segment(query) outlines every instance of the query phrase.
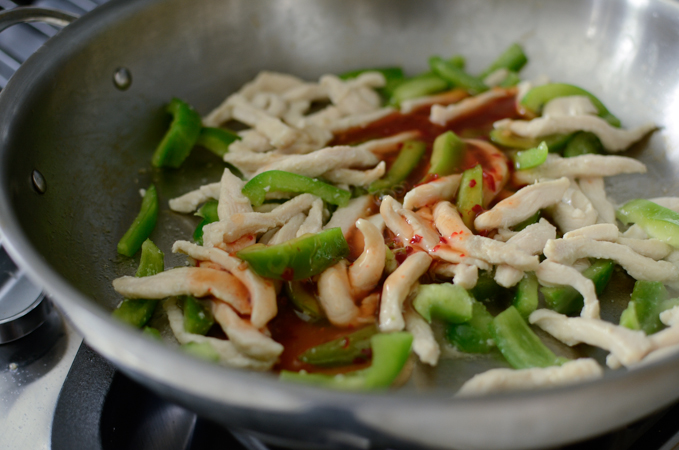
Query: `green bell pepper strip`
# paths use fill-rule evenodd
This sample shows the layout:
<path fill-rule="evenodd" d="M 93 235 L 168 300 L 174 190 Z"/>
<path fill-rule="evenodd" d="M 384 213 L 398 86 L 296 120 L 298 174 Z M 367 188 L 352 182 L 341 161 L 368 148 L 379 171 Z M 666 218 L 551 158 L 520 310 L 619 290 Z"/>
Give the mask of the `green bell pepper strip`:
<path fill-rule="evenodd" d="M 517 43 L 513 43 L 488 67 L 477 77 L 482 80 L 495 71 L 503 68 L 513 72 L 519 72 L 528 61 L 528 60 L 521 46 Z"/>
<path fill-rule="evenodd" d="M 384 269 L 387 274 L 390 274 L 395 271 L 398 267 L 398 262 L 394 253 L 390 248 L 385 245 L 385 269 Z"/>
<path fill-rule="evenodd" d="M 450 62 L 438 56 L 434 56 L 429 59 L 429 64 L 432 71 L 440 77 L 445 80 L 453 86 L 467 90 L 470 94 L 476 94 L 488 90 L 488 87 L 478 78 L 467 73 Z"/>
<path fill-rule="evenodd" d="M 493 316 L 489 313 L 484 305 L 478 301 L 474 301 L 472 307 L 472 318 L 467 322 L 459 324 L 449 324 L 446 328 L 446 339 L 459 350 L 466 353 L 480 353 L 484 354 L 490 352 L 494 344 L 489 328 L 493 320 Z"/>
<path fill-rule="evenodd" d="M 592 94 L 585 90 L 579 87 L 562 83 L 552 83 L 534 87 L 528 91 L 520 101 L 520 105 L 527 110 L 536 114 L 540 113 L 544 105 L 555 98 L 570 96 L 587 96 L 597 110 L 599 117 L 605 120 L 611 125 L 619 128 L 621 124 L 619 119 L 609 112 L 602 102 Z"/>
<path fill-rule="evenodd" d="M 604 148 L 597 136 L 589 132 L 579 132 L 574 134 L 566 146 L 563 153 L 563 157 L 572 157 L 587 154 L 604 154 Z"/>
<path fill-rule="evenodd" d="M 571 315 L 580 313 L 584 305 L 583 297 L 572 286 L 566 286 L 546 287 L 544 286 L 539 289 L 543 295 L 546 305 L 551 309 L 562 314 Z M 591 279 L 594 283 L 597 295 L 601 295 L 609 282 L 614 268 L 614 263 L 609 260 L 596 260 L 586 269 L 581 273 L 587 278 Z"/>
<path fill-rule="evenodd" d="M 214 323 L 214 317 L 207 301 L 199 300 L 192 296 L 188 295 L 183 297 L 183 322 L 184 330 L 189 333 L 201 335 L 206 335 Z"/>
<path fill-rule="evenodd" d="M 620 324 L 628 328 L 639 330 L 643 330 L 648 336 L 666 327 L 660 320 L 659 315 L 664 302 L 668 299 L 668 294 L 664 285 L 660 282 L 643 281 L 639 280 L 635 284 L 628 307 L 623 313 L 621 317 Z"/>
<path fill-rule="evenodd" d="M 515 86 L 521 82 L 521 79 L 517 72 L 511 71 L 510 71 L 504 80 L 500 83 L 499 87 L 507 88 Z"/>
<path fill-rule="evenodd" d="M 462 174 L 457 200 L 457 206 L 460 214 L 466 226 L 473 230 L 473 223 L 477 215 L 481 211 L 483 200 L 483 172 L 481 164 L 467 170 Z"/>
<path fill-rule="evenodd" d="M 537 309 L 538 305 L 538 289 L 539 287 L 537 278 L 534 272 L 527 272 L 519 283 L 513 300 L 513 305 L 525 320 L 529 315 Z"/>
<path fill-rule="evenodd" d="M 370 359 L 371 351 L 371 338 L 379 332 L 375 325 L 370 325 L 340 338 L 330 341 L 307 350 L 297 358 L 304 363 L 320 366 L 337 366 L 353 364 L 363 362 Z"/>
<path fill-rule="evenodd" d="M 542 164 L 546 161 L 549 150 L 545 141 L 542 141 L 537 147 L 526 150 L 515 152 L 512 157 L 514 164 L 516 170 L 523 170 L 536 167 Z"/>
<path fill-rule="evenodd" d="M 187 353 L 196 357 L 212 362 L 219 362 L 220 356 L 216 349 L 208 342 L 188 342 L 188 343 L 181 345 L 180 348 Z"/>
<path fill-rule="evenodd" d="M 356 78 L 361 75 L 367 72 L 378 72 L 382 74 L 387 82 L 394 80 L 403 79 L 404 75 L 403 71 L 401 67 L 393 66 L 394 67 L 372 68 L 360 69 L 346 72 L 337 76 L 343 80 L 348 80 Z"/>
<path fill-rule="evenodd" d="M 545 367 L 562 364 L 568 360 L 562 357 L 558 357 L 550 350 L 546 346 L 532 330 L 525 320 L 514 306 L 511 306 L 494 318 L 490 327 L 491 334 L 499 350 L 510 365 L 516 369 L 523 369 L 535 367 Z"/>
<path fill-rule="evenodd" d="M 399 106 L 401 102 L 411 99 L 434 94 L 444 91 L 449 88 L 449 83 L 438 75 L 428 72 L 402 81 L 398 85 L 394 87 L 388 102 L 390 105 Z"/>
<path fill-rule="evenodd" d="M 148 323 L 152 316 L 158 302 L 157 300 L 141 299 L 125 299 L 117 309 L 112 312 L 114 317 L 137 328 L 141 328 Z M 136 276 L 141 277 L 151 276 L 164 271 L 164 255 L 149 238 L 142 245 L 142 252 Z"/>
<path fill-rule="evenodd" d="M 422 285 L 419 287 L 416 295 L 412 302 L 413 308 L 426 320 L 431 323 L 433 319 L 439 319 L 451 323 L 460 323 L 468 321 L 472 318 L 472 306 L 474 299 L 463 287 L 449 283 L 442 283 L 440 284 L 434 284 Z"/>
<path fill-rule="evenodd" d="M 152 158 L 152 166 L 159 168 L 178 168 L 188 156 L 196 143 L 200 135 L 202 127 L 202 123 L 200 115 L 188 104 L 174 97 L 167 106 L 166 111 L 172 115 L 173 119 L 167 132 L 156 149 Z"/>
<path fill-rule="evenodd" d="M 161 335 L 158 329 L 147 326 L 146 325 L 143 329 L 142 333 L 146 336 L 151 338 L 152 339 L 156 340 L 161 341 L 162 339 Z"/>
<path fill-rule="evenodd" d="M 349 191 L 337 188 L 327 183 L 308 177 L 289 172 L 277 170 L 271 170 L 259 174 L 246 183 L 241 192 L 249 198 L 253 206 L 257 207 L 263 204 L 267 193 L 274 192 L 309 193 L 316 195 L 328 203 L 340 206 L 346 206 L 351 198 L 351 192 Z"/>
<path fill-rule="evenodd" d="M 651 237 L 661 240 L 674 247 L 679 249 L 679 213 L 659 205 L 648 200 L 641 199 L 637 199 L 629 202 L 617 210 L 616 216 L 622 223 L 627 224 L 634 223 L 638 225 Z"/>
<path fill-rule="evenodd" d="M 308 316 L 312 320 L 318 320 L 326 316 L 316 296 L 311 293 L 303 286 L 302 282 L 296 281 L 291 281 L 284 284 L 285 291 L 288 298 L 297 309 Z"/>
<path fill-rule="evenodd" d="M 537 223 L 538 223 L 542 215 L 542 214 L 541 210 L 538 210 L 535 214 L 523 221 L 511 227 L 511 230 L 517 232 L 521 231 L 530 225 Z"/>
<path fill-rule="evenodd" d="M 341 228 L 332 228 L 313 235 L 305 235 L 277 245 L 267 246 L 256 244 L 239 251 L 237 256 L 250 264 L 251 268 L 260 276 L 288 281 L 294 281 L 308 278 L 321 272 L 338 262 L 349 254 L 349 247 L 342 233 Z"/>
<path fill-rule="evenodd" d="M 410 140 L 404 142 L 398 156 L 387 173 L 384 177 L 371 183 L 368 188 L 369 193 L 374 194 L 384 190 L 389 189 L 398 184 L 406 180 L 408 176 L 419 164 L 426 150 L 426 145 L 423 141 Z"/>
<path fill-rule="evenodd" d="M 203 218 L 196 228 L 193 234 L 193 238 L 199 245 L 203 245 L 203 227 L 210 223 L 216 222 L 219 220 L 218 213 L 218 202 L 215 200 L 208 200 L 195 214 L 195 215 Z"/>
<path fill-rule="evenodd" d="M 196 142 L 196 145 L 203 147 L 220 157 L 223 157 L 227 152 L 228 154 L 230 144 L 242 138 L 239 135 L 231 131 L 219 128 L 207 127 L 202 127 L 198 138 Z"/>
<path fill-rule="evenodd" d="M 430 166 L 428 174 L 435 174 L 439 176 L 446 176 L 457 172 L 464 160 L 466 146 L 465 142 L 461 139 L 451 130 L 441 134 L 434 139 L 432 154 L 430 160 Z"/>
<path fill-rule="evenodd" d="M 413 338 L 411 334 L 406 332 L 397 332 L 393 333 L 379 333 L 371 337 L 372 363 L 369 368 L 339 375 L 311 374 L 304 372 L 281 371 L 280 376 L 281 380 L 311 384 L 337 389 L 350 390 L 386 389 L 391 385 L 401 372 L 409 356 Z"/>
<path fill-rule="evenodd" d="M 146 191 L 141 204 L 140 211 L 129 228 L 117 244 L 117 252 L 128 257 L 132 257 L 141 247 L 143 242 L 148 238 L 155 227 L 157 220 L 159 210 L 157 193 L 155 186 L 151 185 Z"/>
<path fill-rule="evenodd" d="M 536 147 L 543 141 L 548 145 L 549 152 L 556 153 L 561 152 L 565 147 L 573 135 L 571 134 L 557 134 L 545 136 L 539 139 L 518 136 L 510 133 L 506 130 L 500 129 L 494 129 L 490 132 L 489 136 L 492 142 L 509 148 L 528 149 Z"/>

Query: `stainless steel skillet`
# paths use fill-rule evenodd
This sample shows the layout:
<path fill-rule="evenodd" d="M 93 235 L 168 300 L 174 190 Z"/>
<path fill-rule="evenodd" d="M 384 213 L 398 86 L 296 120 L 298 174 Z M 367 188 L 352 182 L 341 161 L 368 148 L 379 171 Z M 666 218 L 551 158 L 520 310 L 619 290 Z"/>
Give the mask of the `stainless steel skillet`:
<path fill-rule="evenodd" d="M 148 340 L 110 319 L 109 312 L 119 300 L 109 285 L 113 278 L 133 272 L 137 262 L 116 256 L 115 244 L 134 215 L 139 201 L 138 190 L 155 181 L 164 201 L 220 176 L 221 162 L 197 152 L 180 171 L 162 172 L 150 170 L 149 159 L 167 121 L 161 108 L 173 95 L 187 100 L 204 114 L 261 69 L 286 71 L 312 80 L 322 74 L 369 66 L 400 64 L 411 74 L 424 69 L 429 54 L 466 54 L 471 70 L 479 69 L 512 41 L 522 42 L 531 60 L 524 76 L 544 74 L 594 90 L 627 126 L 651 120 L 664 128 L 630 152 L 649 165 L 650 175 L 612 179 L 608 189 L 616 200 L 678 194 L 679 136 L 673 125 L 679 115 L 678 58 L 679 3 L 659 0 L 496 1 L 264 0 L 140 0 L 111 2 L 71 24 L 24 64 L 0 96 L 0 224 L 11 252 L 38 282 L 43 284 L 92 346 L 139 382 L 215 420 L 293 441 L 310 441 L 309 447 L 391 448 L 544 448 L 588 437 L 634 420 L 678 398 L 679 357 L 634 371 L 611 373 L 603 380 L 562 389 L 469 399 L 451 399 L 456 386 L 480 366 L 467 362 L 440 371 L 434 390 L 357 395 L 281 384 L 271 375 L 229 370 L 205 364 Z M 167 254 L 166 266 L 181 265 L 184 259 L 169 255 L 170 243 L 191 233 L 193 220 L 164 211 L 153 238 Z M 112 76 L 122 66 L 130 71 L 133 84 L 125 91 L 115 87 Z M 47 189 L 40 195 L 30 182 L 34 169 L 43 174 Z"/>

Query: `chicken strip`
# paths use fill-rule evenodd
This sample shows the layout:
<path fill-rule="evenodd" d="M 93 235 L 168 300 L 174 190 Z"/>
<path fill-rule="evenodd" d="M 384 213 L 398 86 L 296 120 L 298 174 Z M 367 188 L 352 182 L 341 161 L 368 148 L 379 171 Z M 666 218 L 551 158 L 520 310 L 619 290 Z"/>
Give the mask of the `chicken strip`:
<path fill-rule="evenodd" d="M 404 302 L 414 283 L 427 271 L 432 260 L 430 256 L 423 252 L 418 252 L 406 258 L 404 262 L 387 278 L 383 286 L 379 317 L 379 327 L 382 332 L 399 331 L 403 330 L 405 326 L 402 309 Z"/>

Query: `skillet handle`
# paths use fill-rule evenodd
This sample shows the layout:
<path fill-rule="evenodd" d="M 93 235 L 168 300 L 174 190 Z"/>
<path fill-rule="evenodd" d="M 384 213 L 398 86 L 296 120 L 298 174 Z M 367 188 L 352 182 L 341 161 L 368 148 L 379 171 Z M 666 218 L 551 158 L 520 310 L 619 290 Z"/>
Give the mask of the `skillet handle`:
<path fill-rule="evenodd" d="M 44 22 L 56 26 L 65 27 L 80 16 L 74 14 L 62 11 L 43 8 L 31 7 L 21 7 L 0 12 L 0 32 L 13 25 L 22 23 L 39 22 Z"/>

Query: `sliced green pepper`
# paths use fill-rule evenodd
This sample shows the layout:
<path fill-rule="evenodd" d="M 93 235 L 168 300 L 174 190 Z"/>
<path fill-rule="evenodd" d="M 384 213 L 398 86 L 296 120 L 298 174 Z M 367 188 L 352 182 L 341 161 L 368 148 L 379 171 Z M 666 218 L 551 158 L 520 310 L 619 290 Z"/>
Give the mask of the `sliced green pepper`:
<path fill-rule="evenodd" d="M 523 170 L 536 167 L 542 164 L 546 161 L 549 150 L 545 141 L 542 141 L 537 147 L 522 151 L 516 152 L 513 156 L 514 165 L 516 170 Z"/>
<path fill-rule="evenodd" d="M 611 125 L 615 127 L 620 127 L 620 120 L 608 111 L 608 110 L 600 100 L 592 94 L 585 90 L 576 86 L 562 83 L 552 83 L 534 87 L 528 91 L 524 97 L 520 100 L 520 104 L 527 110 L 537 114 L 541 112 L 543 106 L 550 101 L 559 97 L 576 96 L 586 96 L 596 108 L 600 117 L 605 120 Z"/>
<path fill-rule="evenodd" d="M 218 212 L 218 202 L 215 200 L 209 200 L 195 213 L 196 216 L 203 217 L 201 221 L 194 231 L 193 238 L 199 245 L 203 245 L 203 229 L 205 225 L 215 222 L 219 221 Z"/>
<path fill-rule="evenodd" d="M 200 136 L 202 125 L 200 115 L 188 104 L 174 97 L 167 106 L 166 109 L 173 117 L 171 125 L 156 149 L 152 159 L 152 166 L 160 168 L 177 168 L 181 166 Z"/>
<path fill-rule="evenodd" d="M 557 356 L 550 350 L 546 346 L 532 330 L 515 307 L 511 306 L 494 318 L 490 327 L 491 333 L 498 348 L 510 365 L 516 369 L 523 369 L 535 367 L 545 367 L 562 364 L 568 360 Z"/>
<path fill-rule="evenodd" d="M 130 257 L 134 255 L 141 247 L 143 242 L 148 238 L 155 227 L 159 210 L 157 194 L 155 186 L 151 185 L 146 191 L 143 198 L 140 211 L 129 228 L 117 244 L 117 251 L 121 254 Z"/>
<path fill-rule="evenodd" d="M 537 223 L 538 223 L 542 215 L 542 214 L 541 210 L 538 210 L 535 214 L 523 221 L 511 227 L 511 230 L 517 232 L 521 231 L 530 225 Z"/>
<path fill-rule="evenodd" d="M 195 145 L 202 146 L 222 158 L 227 152 L 228 154 L 230 144 L 237 140 L 242 139 L 239 135 L 231 131 L 220 128 L 202 127 L 198 138 Z"/>
<path fill-rule="evenodd" d="M 426 144 L 421 141 L 411 140 L 405 142 L 398 156 L 387 173 L 384 177 L 371 183 L 367 190 L 372 194 L 388 189 L 406 180 L 408 176 L 418 165 L 426 150 Z"/>
<path fill-rule="evenodd" d="M 394 88 L 388 103 L 398 107 L 402 101 L 434 94 L 447 90 L 449 86 L 447 81 L 435 74 L 429 72 L 424 74 L 404 80 Z"/>
<path fill-rule="evenodd" d="M 659 315 L 662 310 L 663 304 L 668 298 L 668 294 L 664 285 L 660 282 L 655 282 L 638 280 L 635 284 L 628 307 L 623 313 L 621 317 L 620 324 L 629 328 L 637 330 L 643 330 L 648 336 L 664 328 L 664 324 L 660 320 Z"/>
<path fill-rule="evenodd" d="M 454 86 L 467 90 L 470 94 L 476 94 L 488 90 L 488 88 L 479 78 L 472 76 L 450 62 L 438 56 L 434 56 L 429 59 L 429 64 L 432 71 L 440 77 Z"/>
<path fill-rule="evenodd" d="M 372 362 L 370 368 L 339 375 L 311 374 L 304 372 L 281 371 L 280 376 L 281 380 L 313 384 L 336 389 L 351 390 L 385 389 L 389 387 L 400 373 L 409 357 L 413 338 L 411 334 L 406 332 L 394 332 L 396 333 L 376 334 L 371 338 Z"/>
<path fill-rule="evenodd" d="M 489 328 L 493 320 L 493 316 L 489 313 L 484 305 L 478 301 L 474 301 L 472 307 L 472 318 L 467 322 L 459 324 L 449 324 L 446 329 L 446 339 L 460 351 L 467 353 L 489 353 L 494 344 Z"/>
<path fill-rule="evenodd" d="M 398 262 L 394 253 L 390 248 L 385 245 L 385 271 L 388 275 L 395 271 L 398 267 Z"/>
<path fill-rule="evenodd" d="M 513 305 L 525 320 L 530 314 L 537 309 L 538 303 L 538 281 L 534 272 L 527 272 L 517 286 L 517 290 L 513 301 Z"/>
<path fill-rule="evenodd" d="M 483 172 L 481 164 L 467 170 L 462 174 L 457 201 L 457 206 L 462 219 L 465 224 L 468 228 L 473 229 L 473 223 L 478 213 L 482 212 L 483 192 Z"/>
<path fill-rule="evenodd" d="M 475 287 L 470 291 L 474 298 L 480 301 L 493 300 L 504 298 L 511 292 L 510 290 L 501 286 L 495 281 L 493 271 L 480 271 L 479 273 L 478 280 Z"/>
<path fill-rule="evenodd" d="M 341 228 L 332 228 L 313 235 L 305 235 L 274 246 L 267 246 L 256 244 L 239 251 L 236 256 L 249 263 L 256 273 L 263 277 L 291 281 L 305 279 L 320 273 L 338 262 L 349 254 L 349 247 L 342 233 Z"/>
<path fill-rule="evenodd" d="M 521 82 L 521 79 L 517 72 L 511 71 L 509 71 L 509 72 L 505 79 L 501 82 L 499 86 L 505 88 L 507 88 L 515 86 Z"/>
<path fill-rule="evenodd" d="M 214 323 L 214 317 L 210 307 L 206 300 L 199 300 L 192 296 L 188 295 L 183 298 L 183 312 L 184 318 L 183 322 L 184 330 L 189 333 L 201 335 L 206 335 Z"/>
<path fill-rule="evenodd" d="M 571 138 L 573 134 L 557 134 L 545 136 L 539 139 L 523 137 L 515 135 L 503 129 L 494 129 L 490 132 L 489 136 L 492 142 L 509 148 L 528 149 L 536 147 L 543 141 L 547 144 L 549 152 L 556 153 L 560 152 L 567 144 Z"/>
<path fill-rule="evenodd" d="M 463 287 L 449 283 L 442 283 L 440 284 L 434 284 L 422 285 L 418 288 L 418 292 L 412 302 L 413 308 L 426 320 L 431 323 L 434 318 L 443 320 L 450 323 L 460 323 L 468 321 L 472 318 L 472 306 L 474 299 Z"/>
<path fill-rule="evenodd" d="M 543 295 L 548 308 L 560 313 L 568 315 L 579 314 L 584 305 L 583 297 L 573 287 L 569 286 L 543 287 L 539 288 Z M 581 274 L 595 282 L 594 283 L 597 295 L 601 295 L 610 280 L 614 267 L 614 263 L 609 260 L 596 260 L 586 269 Z"/>
<path fill-rule="evenodd" d="M 427 174 L 435 174 L 439 176 L 445 176 L 455 173 L 460 167 L 464 160 L 466 143 L 450 130 L 438 136 L 434 141 L 432 153 L 430 160 L 430 168 Z"/>
<path fill-rule="evenodd" d="M 307 350 L 299 356 L 299 360 L 309 364 L 321 366 L 337 366 L 353 364 L 369 360 L 371 355 L 371 338 L 379 332 L 375 325 L 370 325 L 345 336 L 314 347 Z"/>
<path fill-rule="evenodd" d="M 208 342 L 189 342 L 180 346 L 180 348 L 184 351 L 198 358 L 213 362 L 219 362 L 220 356 L 216 349 Z"/>
<path fill-rule="evenodd" d="M 158 302 L 157 300 L 141 299 L 125 299 L 117 309 L 112 312 L 113 316 L 137 328 L 142 328 L 151 318 Z M 136 275 L 138 277 L 151 276 L 164 271 L 164 255 L 154 243 L 148 238 L 142 245 L 142 250 L 140 262 Z"/>
<path fill-rule="evenodd" d="M 625 224 L 634 223 L 638 225 L 650 236 L 665 242 L 674 247 L 679 249 L 679 213 L 659 205 L 648 200 L 641 199 L 637 199 L 629 202 L 617 210 L 616 217 Z"/>
<path fill-rule="evenodd" d="M 495 71 L 503 68 L 513 72 L 519 72 L 528 61 L 528 60 L 521 46 L 517 43 L 513 43 L 487 68 L 480 74 L 478 78 L 483 80 L 486 77 Z"/>
<path fill-rule="evenodd" d="M 161 341 L 162 339 L 161 335 L 158 329 L 147 326 L 146 325 L 143 329 L 142 333 L 146 336 L 150 337 L 152 339 L 156 340 Z"/>
<path fill-rule="evenodd" d="M 328 203 L 340 206 L 346 206 L 351 198 L 351 192 L 349 191 L 337 188 L 327 183 L 308 177 L 289 172 L 277 170 L 271 170 L 259 174 L 246 183 L 242 190 L 243 195 L 247 196 L 255 207 L 263 204 L 267 193 L 274 192 L 311 193 L 319 197 Z"/>
<path fill-rule="evenodd" d="M 291 281 L 284 284 L 285 289 L 287 296 L 296 308 L 308 316 L 312 320 L 317 320 L 325 317 L 325 315 L 316 296 L 309 292 L 304 286 L 302 282 L 296 281 Z"/>
<path fill-rule="evenodd" d="M 563 155 L 565 157 L 572 157 L 587 154 L 604 154 L 604 148 L 599 139 L 596 135 L 590 132 L 579 132 L 574 134 L 566 146 Z"/>

